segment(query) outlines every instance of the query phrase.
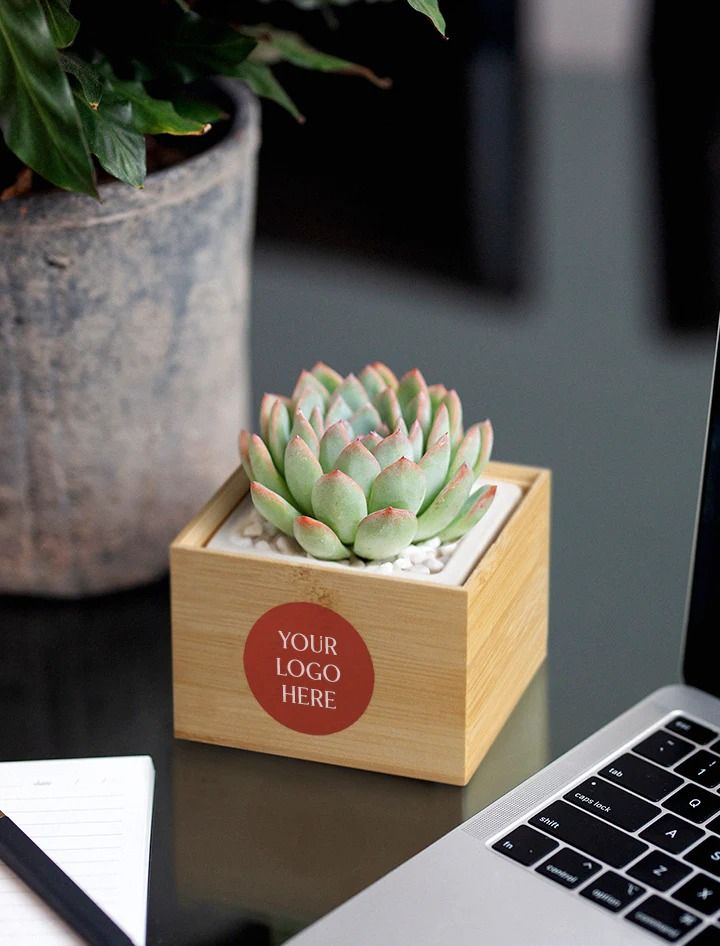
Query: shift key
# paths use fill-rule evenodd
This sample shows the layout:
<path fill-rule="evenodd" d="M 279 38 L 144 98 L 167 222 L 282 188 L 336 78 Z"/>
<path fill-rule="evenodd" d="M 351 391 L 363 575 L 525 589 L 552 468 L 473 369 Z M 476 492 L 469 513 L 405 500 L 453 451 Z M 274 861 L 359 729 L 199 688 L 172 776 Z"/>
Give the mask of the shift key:
<path fill-rule="evenodd" d="M 565 794 L 565 800 L 627 831 L 634 831 L 645 825 L 662 812 L 659 808 L 600 778 L 594 777 L 588 779 Z"/>
<path fill-rule="evenodd" d="M 597 818 L 561 801 L 556 801 L 533 817 L 530 822 L 535 827 L 549 835 L 563 841 L 595 858 L 617 868 L 623 867 L 648 849 L 648 845 L 601 821 Z"/>

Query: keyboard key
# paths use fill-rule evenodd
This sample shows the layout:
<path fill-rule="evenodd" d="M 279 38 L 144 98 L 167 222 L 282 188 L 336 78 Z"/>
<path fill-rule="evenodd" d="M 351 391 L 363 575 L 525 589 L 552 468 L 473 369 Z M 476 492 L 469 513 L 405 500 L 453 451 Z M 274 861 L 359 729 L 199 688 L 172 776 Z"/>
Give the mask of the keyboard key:
<path fill-rule="evenodd" d="M 539 829 L 608 864 L 613 867 L 623 867 L 648 849 L 648 845 L 591 816 L 562 801 L 556 801 L 531 819 L 531 824 Z"/>
<path fill-rule="evenodd" d="M 640 897 L 646 890 L 641 886 L 611 871 L 607 871 L 601 877 L 587 885 L 581 892 L 582 896 L 587 898 L 613 912 L 618 912 Z"/>
<path fill-rule="evenodd" d="M 559 845 L 555 841 L 525 825 L 521 825 L 504 838 L 493 845 L 493 849 L 526 866 L 531 866 L 554 850 Z"/>
<path fill-rule="evenodd" d="M 718 741 L 712 744 L 709 748 L 713 751 L 717 753 L 720 753 L 720 738 Z"/>
<path fill-rule="evenodd" d="M 668 854 L 658 851 L 652 851 L 627 871 L 635 878 L 653 887 L 658 890 L 665 891 L 674 886 L 690 873 L 690 867 L 676 860 Z"/>
<path fill-rule="evenodd" d="M 710 822 L 706 825 L 707 829 L 714 832 L 716 834 L 720 835 L 720 818 L 717 818 Z"/>
<path fill-rule="evenodd" d="M 670 767 L 674 765 L 691 752 L 695 747 L 685 740 L 663 731 L 659 731 L 653 734 L 634 747 L 633 751 L 646 758 L 661 765 Z"/>
<path fill-rule="evenodd" d="M 686 785 L 663 802 L 663 806 L 695 823 L 702 823 L 720 811 L 720 796 L 713 794 L 695 786 Z"/>
<path fill-rule="evenodd" d="M 598 817 L 628 831 L 635 831 L 660 814 L 660 809 L 648 802 L 642 800 L 620 788 L 599 778 L 590 778 L 564 795 L 565 800 L 594 814 Z"/>
<path fill-rule="evenodd" d="M 566 887 L 573 889 L 584 882 L 601 869 L 601 865 L 579 853 L 568 848 L 563 848 L 556 852 L 546 861 L 536 868 L 537 872 Z"/>
<path fill-rule="evenodd" d="M 672 853 L 680 853 L 699 840 L 704 834 L 703 830 L 673 815 L 666 814 L 648 827 L 641 833 L 640 837 Z"/>
<path fill-rule="evenodd" d="M 711 915 L 720 909 L 720 882 L 702 873 L 694 876 L 685 884 L 672 894 L 673 898 L 707 915 Z"/>
<path fill-rule="evenodd" d="M 683 856 L 685 860 L 720 878 L 720 837 L 714 836 L 710 836 Z"/>
<path fill-rule="evenodd" d="M 716 927 L 706 927 L 703 931 L 689 941 L 688 942 L 687 946 L 720 946 L 720 928 Z"/>
<path fill-rule="evenodd" d="M 687 778 L 707 788 L 714 788 L 720 784 L 720 756 L 705 750 L 700 750 L 679 765 L 675 771 Z"/>
<path fill-rule="evenodd" d="M 670 723 L 666 725 L 667 729 L 679 734 L 701 745 L 705 745 L 718 736 L 717 732 L 705 726 L 692 721 L 684 717 L 675 717 Z"/>
<path fill-rule="evenodd" d="M 599 773 L 603 778 L 630 790 L 652 801 L 659 801 L 683 784 L 681 778 L 667 771 L 641 759 L 629 753 L 626 753 Z"/>
<path fill-rule="evenodd" d="M 676 906 L 660 897 L 653 895 L 644 901 L 627 915 L 626 919 L 651 932 L 668 942 L 675 942 L 683 937 L 700 923 L 701 919 L 696 915 Z"/>

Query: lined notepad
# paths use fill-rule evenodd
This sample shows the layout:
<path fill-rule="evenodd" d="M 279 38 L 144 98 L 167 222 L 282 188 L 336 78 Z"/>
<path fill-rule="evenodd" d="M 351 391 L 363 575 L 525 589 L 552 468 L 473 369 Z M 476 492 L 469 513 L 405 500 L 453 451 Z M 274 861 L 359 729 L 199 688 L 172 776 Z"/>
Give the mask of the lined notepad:
<path fill-rule="evenodd" d="M 145 946 L 149 855 L 154 779 L 154 769 L 149 756 L 0 763 L 0 808 L 57 863 L 139 946 Z M 0 861 L 0 946 L 78 946 L 82 941 L 57 916 Z"/>

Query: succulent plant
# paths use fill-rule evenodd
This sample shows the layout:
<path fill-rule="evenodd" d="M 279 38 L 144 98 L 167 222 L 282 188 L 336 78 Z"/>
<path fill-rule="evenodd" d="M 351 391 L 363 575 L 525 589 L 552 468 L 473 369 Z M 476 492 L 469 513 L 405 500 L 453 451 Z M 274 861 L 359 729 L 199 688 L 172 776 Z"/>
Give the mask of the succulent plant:
<path fill-rule="evenodd" d="M 340 560 L 355 555 L 364 559 L 390 558 L 409 545 L 438 536 L 443 541 L 457 540 L 481 519 L 493 501 L 496 486 L 473 487 L 490 457 L 494 433 L 489 419 L 463 430 L 462 407 L 458 393 L 439 384 L 428 386 L 419 369 L 410 370 L 399 380 L 388 367 L 378 361 L 345 378 L 320 361 L 309 371 L 302 371 L 291 397 L 265 393 L 260 408 L 260 435 L 242 431 L 239 442 L 242 464 L 250 480 L 252 501 L 259 514 L 284 533 L 295 538 L 302 548 L 317 559 Z"/>

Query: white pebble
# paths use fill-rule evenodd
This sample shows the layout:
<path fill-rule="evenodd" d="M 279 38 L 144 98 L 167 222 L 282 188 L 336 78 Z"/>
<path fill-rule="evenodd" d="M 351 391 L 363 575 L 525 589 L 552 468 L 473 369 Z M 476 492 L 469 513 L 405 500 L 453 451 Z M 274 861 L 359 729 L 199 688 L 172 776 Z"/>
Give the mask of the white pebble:
<path fill-rule="evenodd" d="M 426 560 L 431 551 L 429 548 L 424 548 L 421 546 L 413 547 L 407 550 L 407 558 L 414 563 L 422 562 Z"/>
<path fill-rule="evenodd" d="M 440 546 L 440 551 L 444 554 L 449 556 L 456 550 L 458 543 L 456 542 L 452 542 L 450 543 L 446 543 Z"/>
<path fill-rule="evenodd" d="M 406 570 L 412 567 L 413 561 L 408 557 L 397 557 L 394 563 L 395 568 L 399 570 Z"/>
<path fill-rule="evenodd" d="M 380 563 L 376 570 L 380 573 L 387 574 L 392 574 L 394 569 L 393 568 L 393 563 L 388 561 Z"/>
<path fill-rule="evenodd" d="M 441 571 L 445 566 L 445 562 L 437 558 L 434 558 L 427 561 L 427 567 L 430 573 L 436 573 Z"/>
<path fill-rule="evenodd" d="M 277 550 L 286 554 L 292 554 L 298 551 L 297 544 L 292 541 L 289 537 L 283 534 L 280 534 L 275 538 L 274 543 Z"/>
<path fill-rule="evenodd" d="M 366 564 L 364 560 L 357 558 L 353 558 L 349 563 L 350 567 L 357 568 L 365 568 Z"/>
<path fill-rule="evenodd" d="M 260 537 L 263 533 L 263 528 L 261 523 L 257 521 L 252 521 L 243 527 L 243 535 L 247 537 Z"/>
<path fill-rule="evenodd" d="M 253 547 L 253 538 L 239 535 L 237 536 L 233 536 L 232 539 L 233 544 L 239 548 L 247 549 Z"/>
<path fill-rule="evenodd" d="M 271 550 L 271 546 L 269 542 L 265 540 L 258 540 L 254 545 L 254 549 L 257 551 L 261 551 L 263 552 Z"/>
<path fill-rule="evenodd" d="M 412 567 L 412 572 L 418 574 L 430 574 L 430 568 L 426 565 L 421 564 L 417 564 Z"/>

